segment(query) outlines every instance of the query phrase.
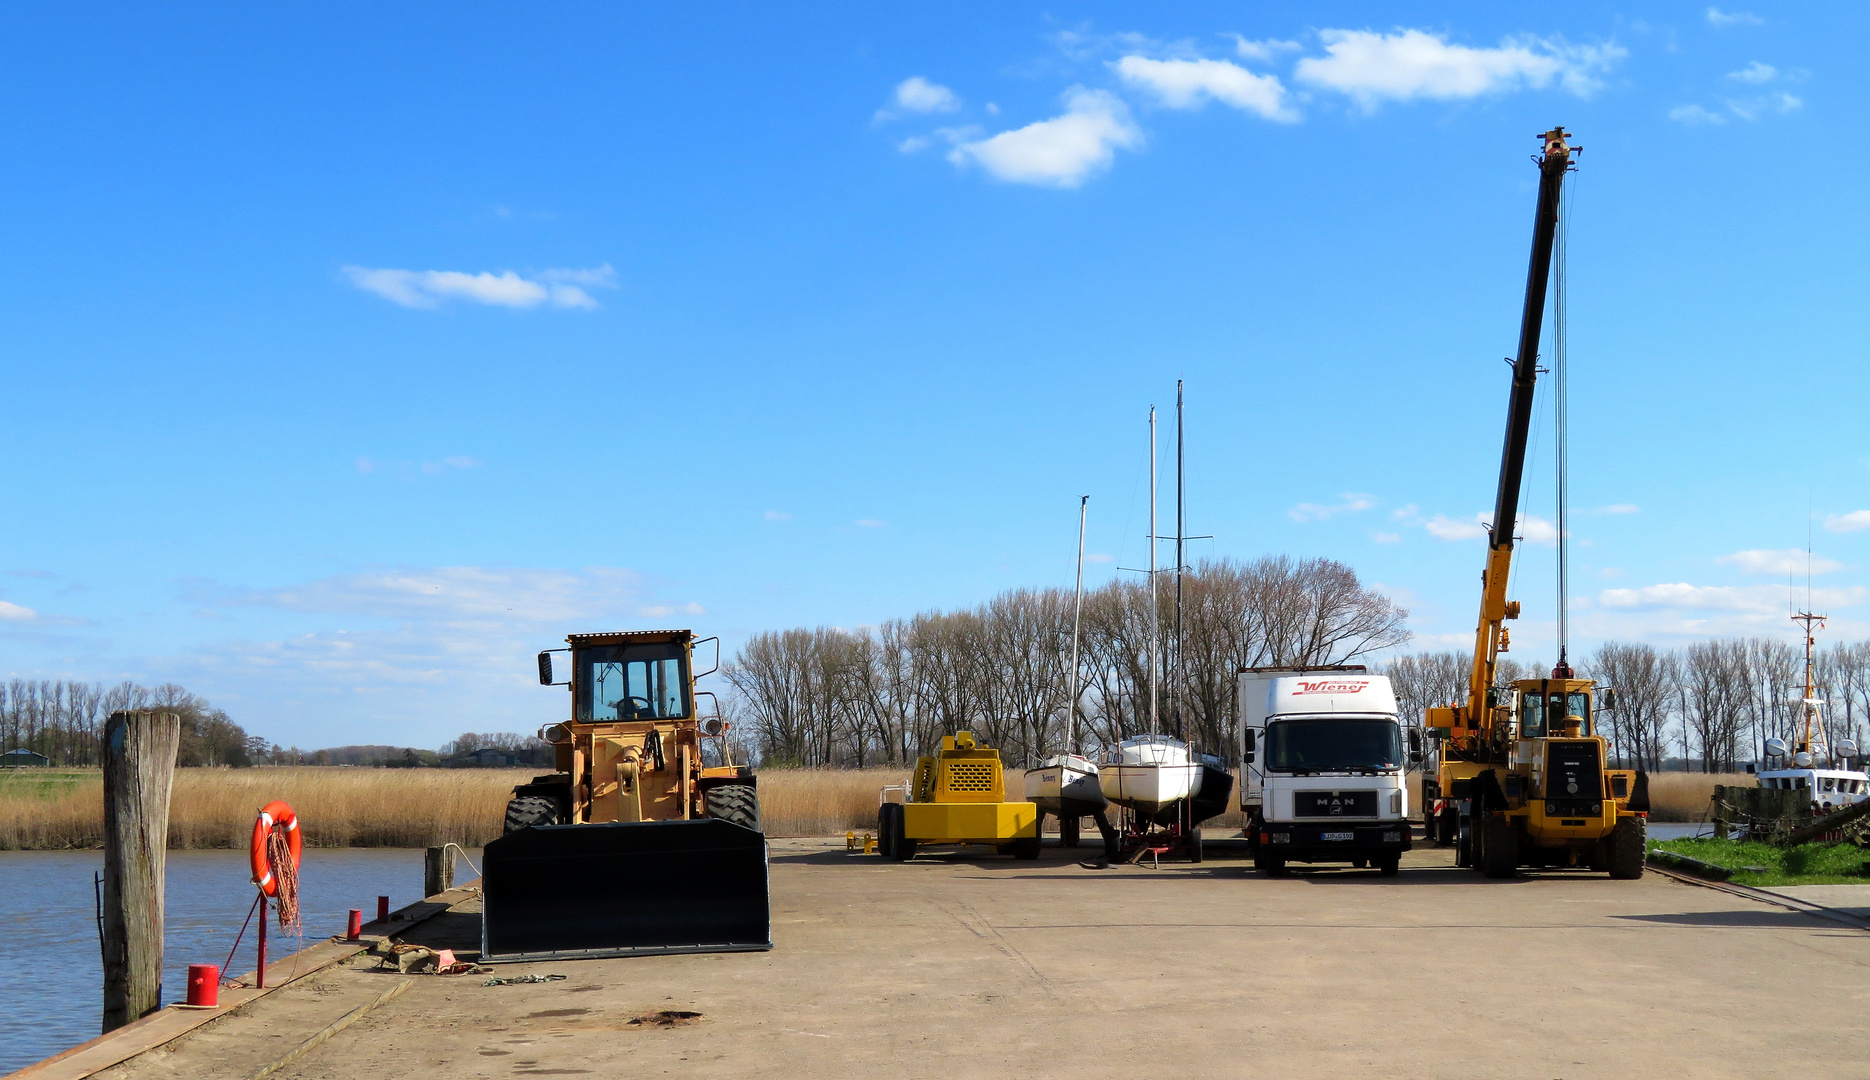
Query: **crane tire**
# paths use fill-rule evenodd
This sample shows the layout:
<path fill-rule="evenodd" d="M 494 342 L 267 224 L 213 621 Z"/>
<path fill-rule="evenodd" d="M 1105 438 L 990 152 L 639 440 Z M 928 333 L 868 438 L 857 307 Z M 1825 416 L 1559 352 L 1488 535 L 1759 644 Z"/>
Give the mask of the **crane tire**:
<path fill-rule="evenodd" d="M 560 824 L 558 802 L 554 799 L 542 796 L 519 796 L 510 800 L 507 805 L 504 822 L 504 834 L 510 834 L 530 827 Z"/>
<path fill-rule="evenodd" d="M 1645 868 L 1646 854 L 1646 821 L 1640 817 L 1619 818 L 1609 840 L 1608 868 L 1611 879 L 1632 880 L 1642 877 Z"/>
<path fill-rule="evenodd" d="M 704 814 L 709 817 L 730 822 L 756 832 L 761 831 L 757 790 L 752 784 L 728 783 L 708 788 L 703 794 Z"/>

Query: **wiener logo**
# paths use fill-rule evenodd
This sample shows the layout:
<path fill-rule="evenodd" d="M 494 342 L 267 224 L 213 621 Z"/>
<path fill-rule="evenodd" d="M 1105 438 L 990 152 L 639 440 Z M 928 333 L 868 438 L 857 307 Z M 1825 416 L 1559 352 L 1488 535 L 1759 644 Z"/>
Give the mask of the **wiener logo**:
<path fill-rule="evenodd" d="M 1366 681 L 1323 680 L 1317 681 L 1300 680 L 1294 695 L 1325 694 L 1353 694 L 1361 692 L 1370 684 Z"/>

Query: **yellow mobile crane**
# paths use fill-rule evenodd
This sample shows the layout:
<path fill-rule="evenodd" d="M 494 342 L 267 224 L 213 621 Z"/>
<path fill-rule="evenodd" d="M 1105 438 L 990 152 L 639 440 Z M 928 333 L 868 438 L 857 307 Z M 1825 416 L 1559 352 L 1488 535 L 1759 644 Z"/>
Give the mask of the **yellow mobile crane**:
<path fill-rule="evenodd" d="M 1533 242 L 1517 355 L 1514 359 L 1507 426 L 1486 564 L 1475 646 L 1466 702 L 1427 710 L 1426 725 L 1438 741 L 1439 763 L 1435 779 L 1425 781 L 1424 801 L 1431 836 L 1440 844 L 1455 843 L 1458 865 L 1476 867 L 1490 877 L 1511 877 L 1520 866 L 1590 867 L 1617 878 L 1640 878 L 1646 854 L 1647 774 L 1606 769 L 1608 742 L 1595 733 L 1593 680 L 1577 678 L 1562 654 L 1549 678 L 1519 680 L 1506 687 L 1495 686 L 1497 656 L 1510 646 L 1504 621 L 1518 617 L 1520 604 L 1506 600 L 1521 484 L 1538 372 L 1538 352 L 1563 181 L 1575 151 L 1561 127 L 1540 135 L 1544 145 Z M 1610 689 L 1600 695 L 1602 708 L 1612 706 Z"/>

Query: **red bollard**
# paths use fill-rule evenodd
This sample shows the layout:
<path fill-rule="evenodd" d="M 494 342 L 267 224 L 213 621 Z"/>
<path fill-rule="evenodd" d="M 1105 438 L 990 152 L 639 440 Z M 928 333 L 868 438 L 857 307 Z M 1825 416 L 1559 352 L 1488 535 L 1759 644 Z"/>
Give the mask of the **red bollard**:
<path fill-rule="evenodd" d="M 218 1003 L 219 969 L 218 965 L 206 964 L 191 964 L 188 969 L 186 1003 L 192 1007 L 216 1007 Z"/>
<path fill-rule="evenodd" d="M 389 896 L 379 896 L 377 899 L 377 922 L 382 923 L 388 923 L 390 916 Z"/>
<path fill-rule="evenodd" d="M 266 932 L 267 912 L 267 897 L 262 893 L 259 900 L 257 935 L 257 953 L 256 988 L 265 989 L 265 971 L 267 964 Z"/>
<path fill-rule="evenodd" d="M 361 909 L 349 909 L 348 916 L 347 936 L 346 941 L 355 942 L 359 941 L 361 936 L 362 914 Z"/>

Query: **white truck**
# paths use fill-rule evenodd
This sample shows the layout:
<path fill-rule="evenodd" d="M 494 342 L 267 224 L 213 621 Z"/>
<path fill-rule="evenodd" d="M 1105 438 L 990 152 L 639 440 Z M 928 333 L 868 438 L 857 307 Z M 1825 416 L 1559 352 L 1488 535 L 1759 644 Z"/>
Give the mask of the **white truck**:
<path fill-rule="evenodd" d="M 1241 803 L 1249 818 L 1247 832 L 1256 868 L 1275 876 L 1283 874 L 1288 862 L 1347 862 L 1354 867 L 1376 867 L 1385 876 L 1397 874 L 1402 853 L 1412 846 L 1406 766 L 1421 762 L 1421 730 L 1400 725 L 1393 689 L 1387 676 L 1369 674 L 1363 666 L 1249 668 L 1239 671 L 1239 744 L 1242 756 Z"/>

